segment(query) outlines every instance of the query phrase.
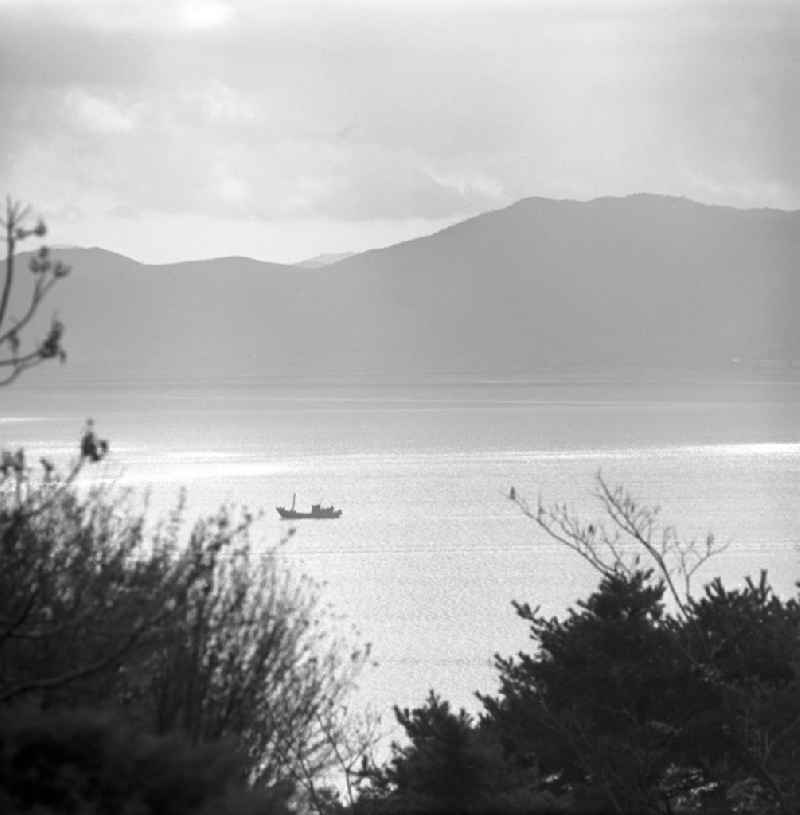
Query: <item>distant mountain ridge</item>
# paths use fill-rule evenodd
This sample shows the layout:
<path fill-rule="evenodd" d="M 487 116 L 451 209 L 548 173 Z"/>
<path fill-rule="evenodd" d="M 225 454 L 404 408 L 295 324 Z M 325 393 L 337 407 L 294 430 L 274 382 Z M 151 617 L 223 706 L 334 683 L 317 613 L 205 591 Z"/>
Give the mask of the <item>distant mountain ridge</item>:
<path fill-rule="evenodd" d="M 773 365 L 790 370 L 800 370 L 800 323 L 794 316 L 800 297 L 800 212 L 740 210 L 651 194 L 582 202 L 529 198 L 501 210 L 485 213 L 425 237 L 347 257 L 331 267 L 303 269 L 236 257 L 149 266 L 101 249 L 65 249 L 55 253 L 75 269 L 54 294 L 52 304 L 67 325 L 66 344 L 71 355 L 64 377 L 107 379 L 398 377 L 408 379 L 440 375 L 516 377 L 543 371 L 628 367 L 636 370 L 714 368 Z"/>

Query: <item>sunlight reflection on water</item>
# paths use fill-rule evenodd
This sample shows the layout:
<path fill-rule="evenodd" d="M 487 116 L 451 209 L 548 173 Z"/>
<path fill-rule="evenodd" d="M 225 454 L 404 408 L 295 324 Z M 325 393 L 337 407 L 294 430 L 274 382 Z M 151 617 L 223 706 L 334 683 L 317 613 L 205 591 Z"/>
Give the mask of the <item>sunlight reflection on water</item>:
<path fill-rule="evenodd" d="M 644 503 L 661 505 L 663 518 L 687 537 L 702 539 L 711 530 L 732 548 L 701 574 L 706 580 L 719 572 L 732 583 L 767 566 L 777 590 L 791 592 L 798 574 L 796 546 L 800 540 L 800 397 L 795 389 L 779 400 L 738 392 L 734 400 L 665 397 L 628 389 L 624 399 L 607 386 L 582 391 L 583 399 L 554 390 L 492 397 L 492 389 L 403 393 L 399 390 L 332 394 L 308 389 L 219 389 L 197 400 L 180 391 L 128 390 L 62 394 L 46 400 L 14 393 L 13 414 L 4 429 L 8 446 L 24 444 L 30 455 L 71 455 L 85 415 L 95 416 L 101 434 L 111 439 L 113 456 L 107 466 L 87 472 L 83 484 L 99 479 L 150 491 L 154 518 L 172 508 L 182 485 L 188 488 L 189 517 L 212 511 L 226 500 L 265 511 L 253 534 L 265 546 L 274 545 L 286 531 L 273 507 L 290 503 L 294 491 L 301 507 L 320 501 L 344 508 L 340 520 L 304 522 L 284 552 L 290 565 L 326 582 L 326 596 L 371 639 L 380 667 L 364 678 L 362 696 L 380 706 L 418 704 L 432 686 L 457 704 L 475 708 L 472 692 L 494 688 L 493 653 L 509 653 L 531 645 L 510 604 L 513 599 L 541 603 L 546 613 L 560 613 L 597 582 L 588 566 L 543 536 L 506 496 L 511 483 L 530 503 L 564 501 L 588 520 L 598 516 L 592 478 L 599 469 L 611 483 L 622 483 Z"/>

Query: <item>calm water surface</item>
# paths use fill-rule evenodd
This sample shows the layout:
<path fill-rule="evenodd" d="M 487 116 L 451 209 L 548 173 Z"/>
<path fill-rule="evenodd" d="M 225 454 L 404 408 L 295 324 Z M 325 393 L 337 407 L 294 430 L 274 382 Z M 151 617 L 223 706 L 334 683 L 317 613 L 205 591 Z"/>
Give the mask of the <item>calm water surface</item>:
<path fill-rule="evenodd" d="M 346 386 L 157 386 L 51 389 L 16 387 L 5 392 L 0 431 L 3 446 L 25 444 L 31 452 L 71 451 L 86 416 L 94 416 L 101 434 L 110 437 L 115 455 L 104 475 L 152 492 L 153 512 L 165 511 L 186 485 L 192 514 L 209 512 L 227 500 L 266 510 L 256 534 L 265 547 L 277 542 L 286 528 L 273 509 L 297 494 L 300 507 L 321 500 L 344 508 L 341 520 L 303 522 L 285 552 L 293 567 L 326 582 L 326 597 L 371 640 L 379 666 L 362 681 L 361 698 L 379 707 L 416 704 L 433 687 L 457 704 L 474 708 L 473 690 L 492 691 L 496 683 L 491 656 L 528 647 L 527 633 L 510 606 L 512 598 L 542 605 L 544 612 L 560 613 L 596 583 L 596 576 L 577 558 L 546 539 L 505 496 L 511 484 L 529 500 L 566 501 L 589 520 L 598 516 L 592 480 L 600 468 L 608 481 L 624 484 L 645 503 L 655 504 L 684 537 L 703 538 L 709 530 L 733 545 L 702 576 L 720 575 L 731 584 L 766 567 L 778 592 L 790 593 L 798 576 L 800 527 L 800 385 L 538 385 Z"/>

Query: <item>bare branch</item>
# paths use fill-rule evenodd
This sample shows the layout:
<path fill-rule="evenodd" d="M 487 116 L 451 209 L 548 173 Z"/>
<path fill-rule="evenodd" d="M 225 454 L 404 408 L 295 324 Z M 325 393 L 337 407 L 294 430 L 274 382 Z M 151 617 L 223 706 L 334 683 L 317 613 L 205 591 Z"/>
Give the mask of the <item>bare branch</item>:
<path fill-rule="evenodd" d="M 2 334 L 0 334 L 0 345 L 8 341 L 22 330 L 32 318 L 47 295 L 56 284 L 59 278 L 54 276 L 47 280 L 44 276 L 39 276 L 36 281 L 27 310 L 23 316 Z"/>
<path fill-rule="evenodd" d="M 7 197 L 5 217 L 0 222 L 5 231 L 6 249 L 5 275 L 0 296 L 0 346 L 7 342 L 11 347 L 11 357 L 0 360 L 0 367 L 11 368 L 11 372 L 0 380 L 0 386 L 10 385 L 23 373 L 46 359 L 57 357 L 64 362 L 65 356 L 61 343 L 64 326 L 55 318 L 48 333 L 35 349 L 19 354 L 20 334 L 30 323 L 53 286 L 71 270 L 58 260 L 54 263 L 50 260 L 47 247 L 42 246 L 30 262 L 30 270 L 36 277 L 29 301 L 21 318 L 12 321 L 12 325 L 7 325 L 8 312 L 15 283 L 15 255 L 17 244 L 31 236 L 44 237 L 47 229 L 41 219 L 32 227 L 26 225 L 31 209 Z"/>
<path fill-rule="evenodd" d="M 624 574 L 630 577 L 639 566 L 642 553 L 652 561 L 675 603 L 681 616 L 687 617 L 687 604 L 691 598 L 691 580 L 700 568 L 711 558 L 725 551 L 730 544 L 718 545 L 712 535 L 707 536 L 702 551 L 695 540 L 687 542 L 681 540 L 672 526 L 660 526 L 658 519 L 659 509 L 640 505 L 620 487 L 611 488 L 599 472 L 595 494 L 613 525 L 610 533 L 602 522 L 583 524 L 563 503 L 545 507 L 540 497 L 536 513 L 513 491 L 511 500 L 551 538 L 577 554 L 602 575 Z"/>

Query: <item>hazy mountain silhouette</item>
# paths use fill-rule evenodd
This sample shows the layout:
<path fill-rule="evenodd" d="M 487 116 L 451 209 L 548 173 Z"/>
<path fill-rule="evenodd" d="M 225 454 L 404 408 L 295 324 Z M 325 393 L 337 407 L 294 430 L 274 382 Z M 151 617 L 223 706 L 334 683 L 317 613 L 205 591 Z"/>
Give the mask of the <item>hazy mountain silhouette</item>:
<path fill-rule="evenodd" d="M 74 273 L 53 296 L 53 304 L 67 325 L 68 376 L 79 378 L 337 377 L 382 375 L 409 379 L 433 373 L 502 377 L 579 368 L 602 370 L 630 365 L 637 370 L 707 368 L 730 370 L 732 358 L 740 358 L 743 369 L 760 360 L 800 360 L 800 324 L 794 313 L 800 301 L 800 213 L 711 207 L 676 198 L 638 195 L 583 203 L 530 198 L 502 210 L 481 215 L 430 236 L 346 258 L 333 267 L 305 270 L 236 257 L 150 267 L 100 249 L 61 250 L 55 254 L 73 266 Z"/>

